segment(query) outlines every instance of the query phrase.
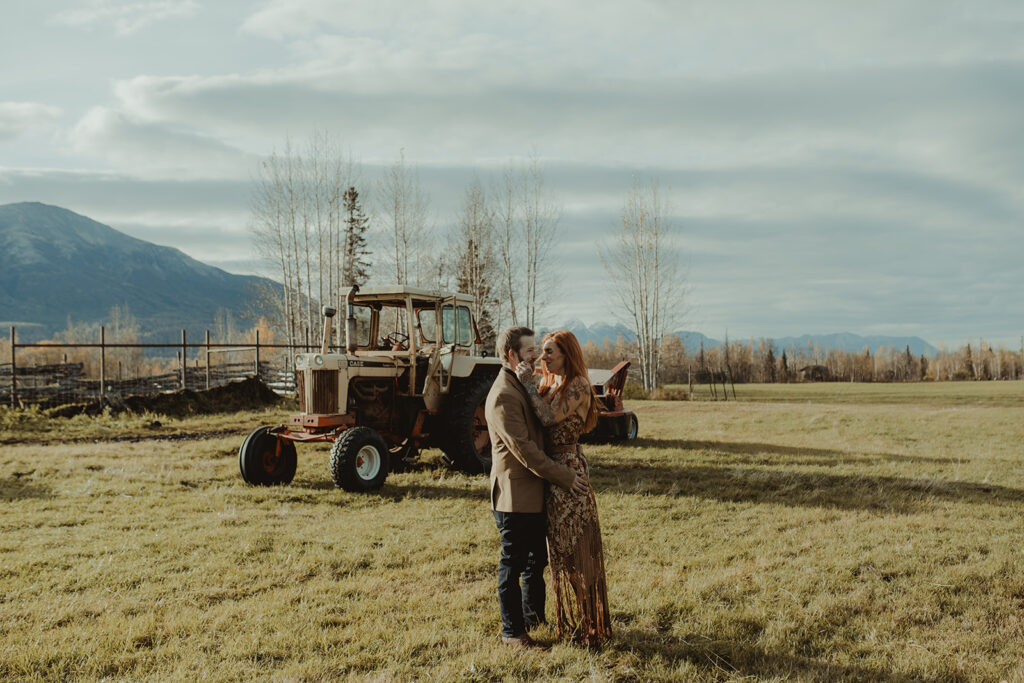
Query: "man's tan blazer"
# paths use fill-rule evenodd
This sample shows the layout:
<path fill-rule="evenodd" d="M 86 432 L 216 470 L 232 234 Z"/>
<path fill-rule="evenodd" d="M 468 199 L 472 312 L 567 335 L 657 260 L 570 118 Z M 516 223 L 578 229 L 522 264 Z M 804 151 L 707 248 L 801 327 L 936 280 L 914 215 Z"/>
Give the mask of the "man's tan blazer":
<path fill-rule="evenodd" d="M 525 390 L 517 378 L 503 367 L 489 392 L 485 405 L 486 417 L 491 443 L 492 462 L 490 477 L 492 509 L 502 512 L 542 512 L 544 508 L 544 492 L 545 480 L 569 490 L 577 476 L 572 469 L 549 458 L 543 451 L 544 444 L 542 426 L 534 413 Z"/>

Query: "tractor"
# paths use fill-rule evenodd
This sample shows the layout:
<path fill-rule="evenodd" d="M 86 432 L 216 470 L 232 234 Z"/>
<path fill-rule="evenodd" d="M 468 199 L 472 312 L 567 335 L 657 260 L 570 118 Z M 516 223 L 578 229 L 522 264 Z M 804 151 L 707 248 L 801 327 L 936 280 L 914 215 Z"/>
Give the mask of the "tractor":
<path fill-rule="evenodd" d="M 320 352 L 297 354 L 294 360 L 299 410 L 286 425 L 256 428 L 243 442 L 238 453 L 242 478 L 250 484 L 269 485 L 289 483 L 296 472 L 296 442 L 331 442 L 330 473 L 336 485 L 351 492 L 379 489 L 391 469 L 415 458 L 421 448 L 440 447 L 450 465 L 468 473 L 486 472 L 490 465 L 490 441 L 484 416 L 484 401 L 501 365 L 499 358 L 481 355 L 479 335 L 470 308 L 473 298 L 464 294 L 443 294 L 405 286 L 377 286 L 364 288 L 352 287 L 346 298 L 344 353 L 329 352 L 335 308 L 323 306 L 324 334 Z"/>
<path fill-rule="evenodd" d="M 238 451 L 241 476 L 250 485 L 288 484 L 295 475 L 297 463 L 296 442 L 331 442 L 329 470 L 335 485 L 350 492 L 370 491 L 382 487 L 388 473 L 415 459 L 422 448 L 440 448 L 448 465 L 468 473 L 488 473 L 492 456 L 483 405 L 501 365 L 500 358 L 485 355 L 471 310 L 473 298 L 465 294 L 446 294 L 405 286 L 351 287 L 345 301 L 344 352 L 330 352 L 336 308 L 323 306 L 324 335 L 319 353 L 296 354 L 294 363 L 299 411 L 284 425 L 258 427 L 244 439 Z M 635 416 L 622 409 L 621 393 L 626 371 L 621 365 L 597 387 L 602 418 L 595 433 L 604 438 L 635 438 Z"/>
<path fill-rule="evenodd" d="M 639 425 L 637 415 L 624 407 L 622 396 L 630 365 L 630 361 L 622 361 L 611 370 L 595 369 L 589 370 L 589 378 L 597 398 L 599 419 L 597 425 L 589 434 L 585 435 L 585 440 L 594 442 L 607 441 L 632 440 L 637 438 Z"/>

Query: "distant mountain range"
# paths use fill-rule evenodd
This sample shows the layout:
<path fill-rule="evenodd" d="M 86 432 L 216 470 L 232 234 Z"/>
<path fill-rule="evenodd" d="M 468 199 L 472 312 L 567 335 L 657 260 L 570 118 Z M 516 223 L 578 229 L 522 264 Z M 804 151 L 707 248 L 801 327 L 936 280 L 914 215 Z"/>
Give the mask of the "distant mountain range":
<path fill-rule="evenodd" d="M 18 324 L 19 339 L 27 342 L 46 338 L 65 327 L 69 316 L 76 322 L 94 323 L 106 319 L 113 306 L 127 306 L 143 329 L 143 341 L 170 342 L 180 339 L 180 330 L 185 327 L 191 340 L 200 341 L 220 308 L 230 311 L 242 322 L 250 321 L 258 289 L 280 285 L 264 278 L 232 274 L 196 260 L 178 250 L 140 240 L 64 208 L 38 203 L 19 203 L 0 206 L 0 324 Z M 935 347 L 918 337 L 862 336 L 844 333 L 781 338 L 773 340 L 776 350 L 806 349 L 809 341 L 821 348 L 858 352 L 867 347 L 873 352 L 881 346 L 903 349 L 908 345 L 914 354 L 934 355 Z M 575 333 L 582 343 L 635 339 L 633 331 L 623 324 L 597 323 L 589 326 L 578 320 L 569 320 L 561 326 Z M 692 331 L 677 331 L 688 351 L 720 345 L 720 341 Z M 6 336 L 6 328 L 0 328 L 0 336 Z"/>
<path fill-rule="evenodd" d="M 935 347 L 919 337 L 879 336 L 862 336 L 850 333 L 836 333 L 834 334 L 808 335 L 778 338 L 771 340 L 777 353 L 796 349 L 806 350 L 809 343 L 823 349 L 834 349 L 849 352 L 860 352 L 866 347 L 873 353 L 881 346 L 902 350 L 908 346 L 913 354 L 931 356 L 936 352 Z M 623 324 L 597 323 L 589 326 L 578 320 L 570 320 L 561 327 L 572 331 L 583 345 L 590 341 L 600 344 L 607 338 L 613 345 L 620 335 L 627 341 L 632 341 L 636 338 L 633 330 Z M 688 352 L 698 351 L 702 340 L 705 348 L 717 346 L 723 342 L 698 332 L 680 330 L 672 333 L 679 336 Z M 737 337 L 731 341 L 742 341 L 746 340 Z"/>
<path fill-rule="evenodd" d="M 69 315 L 76 322 L 94 322 L 106 319 L 113 306 L 127 306 L 144 332 L 144 340 L 156 342 L 180 340 L 181 328 L 187 328 L 191 339 L 198 342 L 211 326 L 218 309 L 227 309 L 244 320 L 260 285 L 278 286 L 265 278 L 232 274 L 200 262 L 171 247 L 159 246 L 130 236 L 64 208 L 34 202 L 0 205 L 0 323 L 18 325 L 19 340 L 30 341 L 48 337 L 66 326 Z"/>

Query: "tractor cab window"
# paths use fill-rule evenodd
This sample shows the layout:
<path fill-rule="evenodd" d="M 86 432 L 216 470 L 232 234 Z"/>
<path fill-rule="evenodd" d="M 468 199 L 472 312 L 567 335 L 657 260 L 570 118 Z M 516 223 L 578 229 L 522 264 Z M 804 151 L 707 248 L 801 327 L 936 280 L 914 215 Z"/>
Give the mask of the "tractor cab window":
<path fill-rule="evenodd" d="M 465 306 L 458 306 L 458 317 L 457 343 L 461 346 L 470 346 L 474 341 L 473 328 L 470 310 Z M 444 305 L 442 309 L 442 326 L 444 343 L 448 344 L 453 342 L 456 321 L 455 308 L 450 305 Z"/>
<path fill-rule="evenodd" d="M 408 334 L 410 326 L 408 312 L 404 301 L 386 301 L 377 305 L 378 316 L 377 327 L 378 341 L 377 348 L 388 350 L 407 349 L 409 339 Z"/>
<path fill-rule="evenodd" d="M 436 342 L 436 312 L 434 308 L 426 308 L 417 310 L 417 314 L 422 336 L 421 342 L 432 343 Z"/>
<path fill-rule="evenodd" d="M 369 306 L 357 305 L 353 307 L 356 324 L 356 343 L 358 347 L 367 347 L 371 345 L 370 333 L 371 329 L 372 311 Z M 344 335 L 344 326 L 342 329 L 342 335 Z"/>

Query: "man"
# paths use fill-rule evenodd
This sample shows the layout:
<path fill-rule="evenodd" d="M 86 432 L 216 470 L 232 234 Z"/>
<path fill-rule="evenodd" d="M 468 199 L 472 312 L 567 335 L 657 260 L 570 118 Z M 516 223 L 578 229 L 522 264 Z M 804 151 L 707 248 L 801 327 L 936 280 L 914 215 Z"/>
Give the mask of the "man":
<path fill-rule="evenodd" d="M 488 395 L 485 410 L 492 447 L 492 463 L 490 478 L 492 510 L 501 537 L 501 552 L 498 574 L 498 592 L 502 624 L 502 639 L 508 645 L 518 647 L 539 647 L 527 634 L 527 629 L 545 621 L 545 588 L 543 572 L 547 564 L 545 494 L 545 481 L 583 495 L 587 492 L 587 482 L 572 469 L 549 458 L 543 451 L 542 427 L 531 407 L 525 390 L 513 371 L 520 362 L 535 363 L 538 357 L 534 332 L 527 327 L 518 326 L 504 329 L 497 338 L 496 349 L 504 364 Z"/>

